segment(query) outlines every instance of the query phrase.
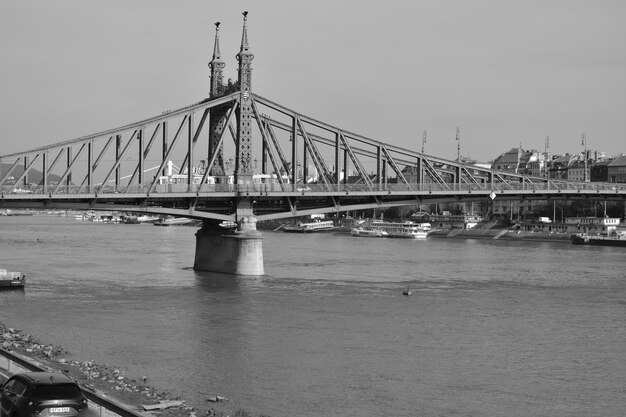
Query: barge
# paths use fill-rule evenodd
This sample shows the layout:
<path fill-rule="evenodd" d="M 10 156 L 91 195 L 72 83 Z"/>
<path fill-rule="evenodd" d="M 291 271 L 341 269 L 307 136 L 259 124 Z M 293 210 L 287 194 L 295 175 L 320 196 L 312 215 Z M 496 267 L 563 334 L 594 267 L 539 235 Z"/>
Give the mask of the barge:
<path fill-rule="evenodd" d="M 579 233 L 571 235 L 571 240 L 572 244 L 585 245 L 615 246 L 626 247 L 626 235 L 603 236 L 601 235 L 591 235 L 584 233 Z"/>

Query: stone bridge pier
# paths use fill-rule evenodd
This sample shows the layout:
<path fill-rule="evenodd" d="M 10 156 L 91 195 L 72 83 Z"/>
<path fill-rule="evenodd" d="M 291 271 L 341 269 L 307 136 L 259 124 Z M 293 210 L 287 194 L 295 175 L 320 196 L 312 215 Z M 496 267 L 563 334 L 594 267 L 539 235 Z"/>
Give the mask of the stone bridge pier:
<path fill-rule="evenodd" d="M 194 267 L 195 270 L 241 275 L 257 276 L 264 275 L 264 269 L 262 243 L 262 234 L 256 229 L 256 218 L 252 212 L 252 203 L 241 205 L 237 208 L 237 228 L 227 228 L 220 226 L 218 221 L 205 221 L 202 227 L 196 234 L 196 247 Z"/>

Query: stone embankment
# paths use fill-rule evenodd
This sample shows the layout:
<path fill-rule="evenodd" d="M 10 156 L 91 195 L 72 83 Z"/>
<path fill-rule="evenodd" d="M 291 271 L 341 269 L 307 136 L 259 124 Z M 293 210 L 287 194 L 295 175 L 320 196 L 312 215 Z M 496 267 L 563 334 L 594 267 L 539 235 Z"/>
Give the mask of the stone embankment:
<path fill-rule="evenodd" d="M 534 232 L 528 231 L 501 229 L 451 229 L 449 230 L 435 230 L 429 233 L 428 237 L 439 238 L 454 238 L 477 239 L 510 240 L 508 241 L 553 241 L 566 243 L 570 243 L 570 233 L 564 233 Z"/>
<path fill-rule="evenodd" d="M 115 399 L 129 409 L 142 412 L 145 416 L 166 417 L 193 416 L 197 417 L 206 416 L 226 416 L 225 411 L 212 408 L 206 410 L 202 410 L 187 406 L 178 398 L 174 398 L 167 392 L 158 392 L 154 387 L 147 385 L 147 377 L 132 378 L 127 376 L 117 368 L 106 365 L 98 364 L 92 361 L 79 361 L 68 359 L 69 354 L 62 347 L 39 343 L 31 335 L 23 334 L 20 329 L 8 328 L 0 322 L 0 347 L 29 358 L 39 366 L 54 372 L 62 372 L 66 373 L 82 385 L 98 393 Z M 148 409 L 155 410 L 150 412 L 142 411 Z"/>

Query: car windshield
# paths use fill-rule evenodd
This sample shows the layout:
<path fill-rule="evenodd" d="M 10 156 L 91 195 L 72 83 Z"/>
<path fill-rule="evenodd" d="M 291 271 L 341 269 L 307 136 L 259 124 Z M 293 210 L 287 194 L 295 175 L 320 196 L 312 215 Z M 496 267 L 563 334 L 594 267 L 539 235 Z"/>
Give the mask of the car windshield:
<path fill-rule="evenodd" d="M 80 395 L 80 390 L 76 385 L 72 384 L 56 384 L 52 385 L 36 385 L 34 388 L 33 396 L 43 399 L 73 398 Z"/>

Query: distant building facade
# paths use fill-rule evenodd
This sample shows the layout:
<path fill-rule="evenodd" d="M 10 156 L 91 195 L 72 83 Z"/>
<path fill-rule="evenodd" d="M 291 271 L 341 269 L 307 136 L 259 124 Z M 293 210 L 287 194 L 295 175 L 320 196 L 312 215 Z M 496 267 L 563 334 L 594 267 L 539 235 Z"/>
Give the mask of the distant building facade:
<path fill-rule="evenodd" d="M 626 183 L 626 155 L 621 155 L 623 156 L 618 157 L 610 163 L 608 165 L 607 170 L 608 182 L 615 183 Z"/>
<path fill-rule="evenodd" d="M 589 166 L 585 166 L 584 161 L 576 160 L 569 165 L 567 169 L 567 180 L 572 181 L 584 182 L 585 180 L 589 180 L 589 178 L 585 173 L 589 171 Z"/>

